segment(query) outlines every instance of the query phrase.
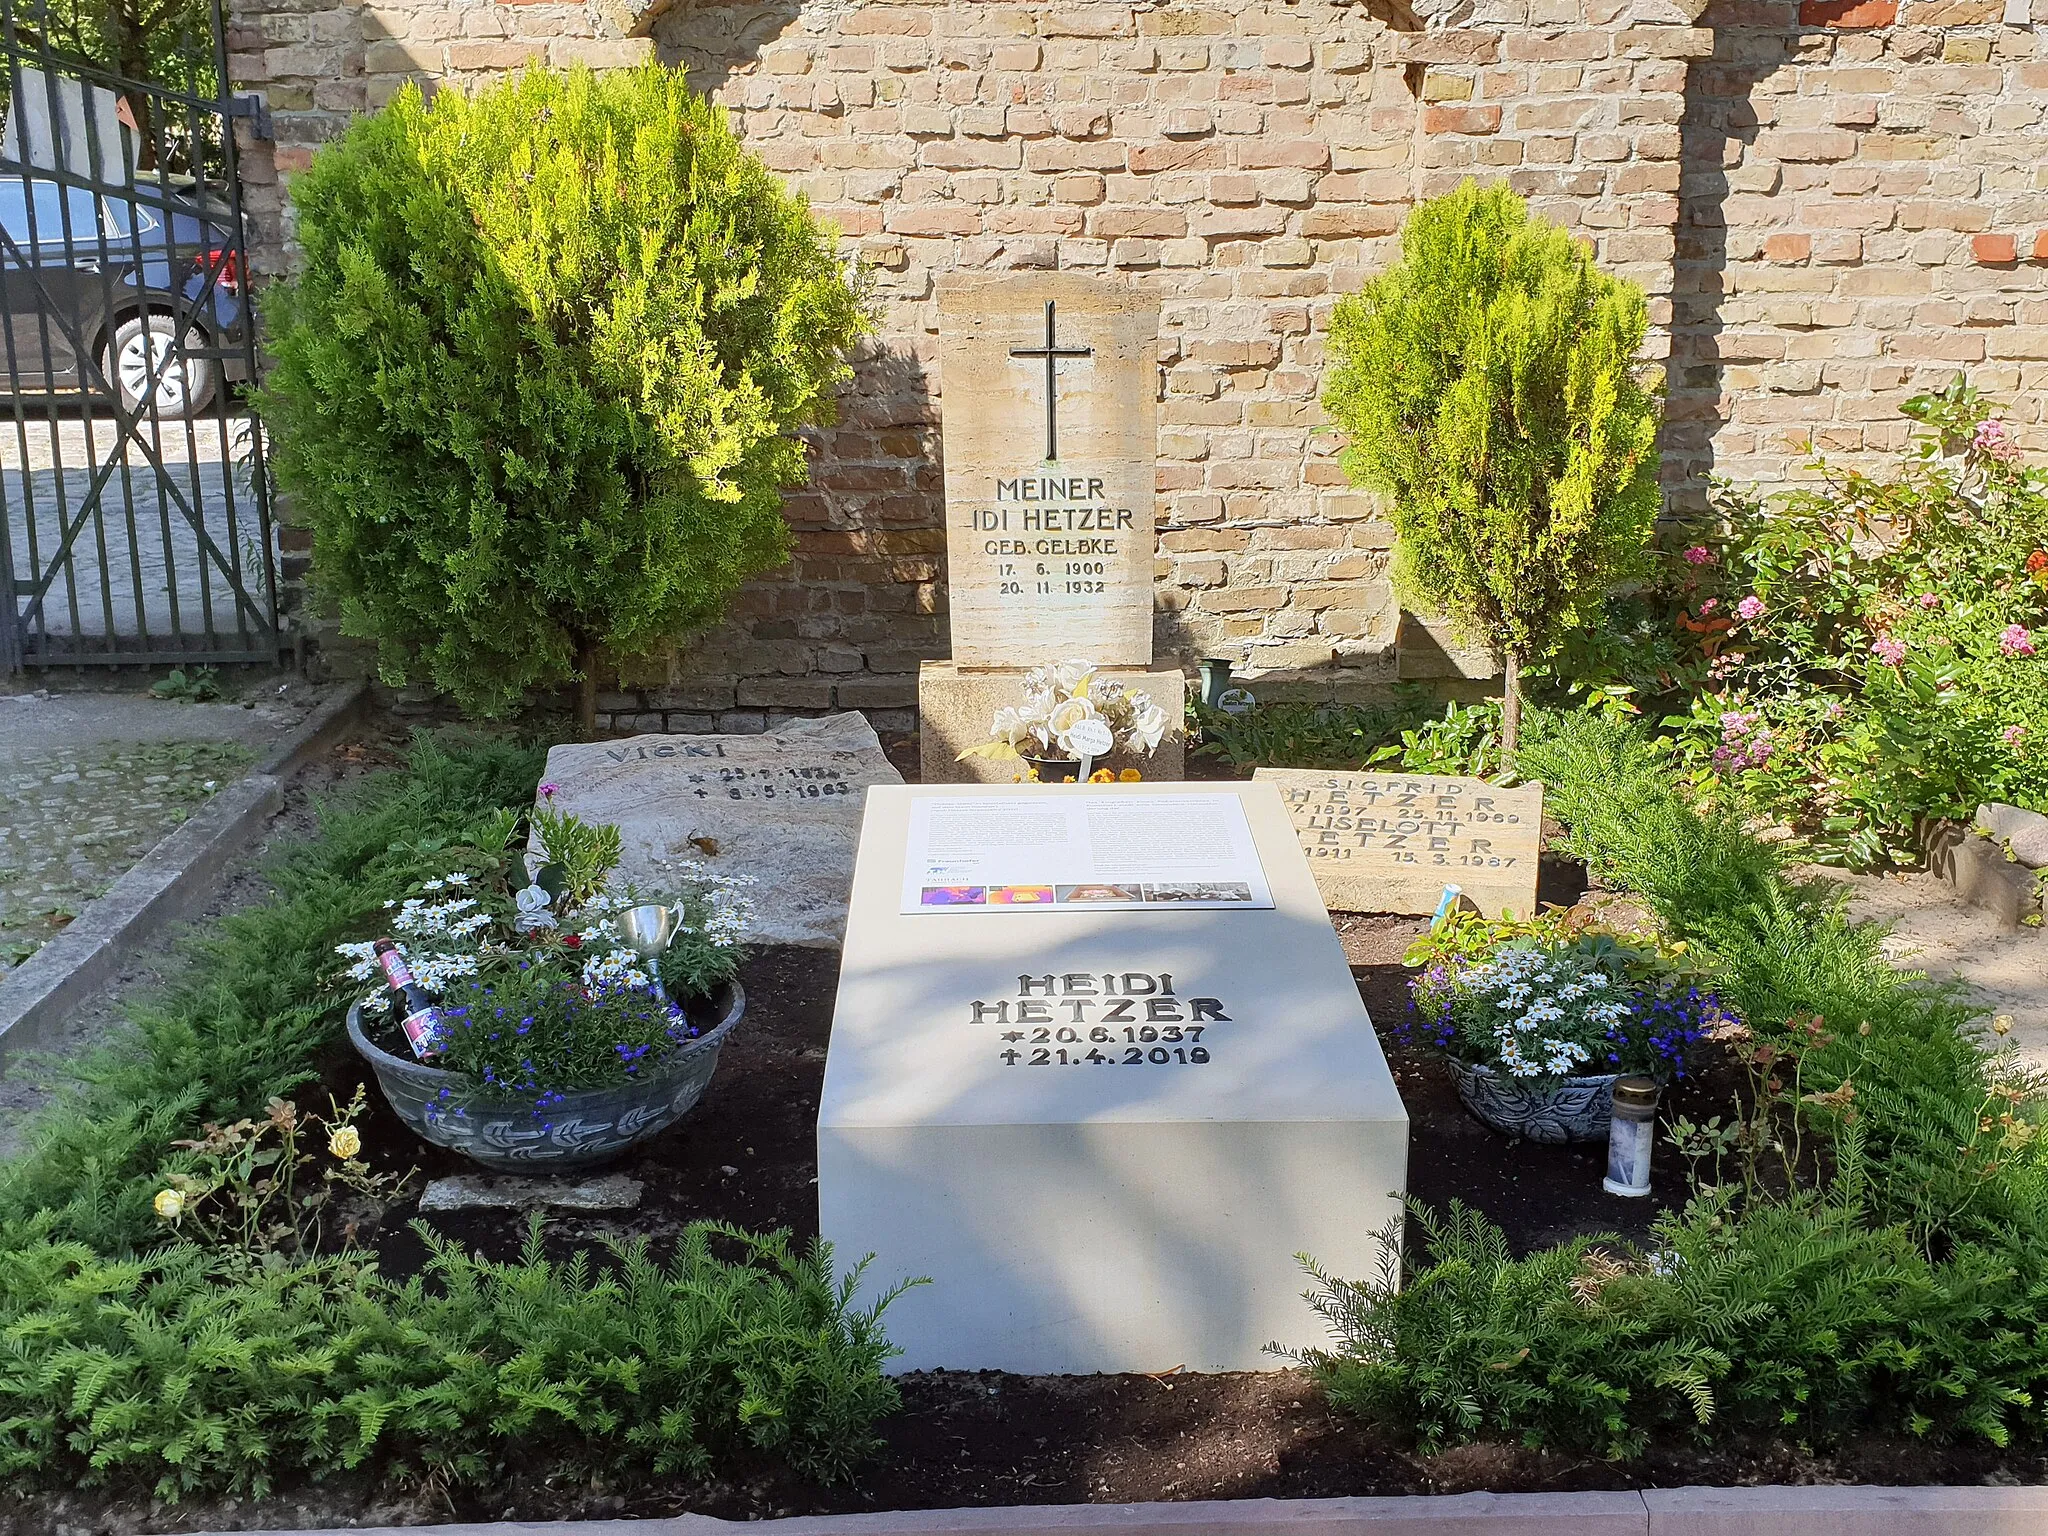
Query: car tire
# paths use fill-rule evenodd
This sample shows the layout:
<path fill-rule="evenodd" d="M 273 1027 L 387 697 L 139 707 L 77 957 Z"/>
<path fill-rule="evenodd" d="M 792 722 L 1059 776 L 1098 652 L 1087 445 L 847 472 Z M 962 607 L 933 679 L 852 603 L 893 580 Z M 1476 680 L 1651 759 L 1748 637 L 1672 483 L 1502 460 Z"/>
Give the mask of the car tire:
<path fill-rule="evenodd" d="M 103 371 L 117 391 L 123 413 L 164 417 L 192 417 L 207 408 L 220 385 L 219 359 L 174 355 L 157 374 L 153 401 L 145 402 L 142 394 L 156 365 L 175 341 L 178 322 L 170 315 L 155 313 L 131 317 L 119 323 L 102 357 Z M 187 344 L 205 345 L 205 333 L 195 327 L 187 330 Z"/>

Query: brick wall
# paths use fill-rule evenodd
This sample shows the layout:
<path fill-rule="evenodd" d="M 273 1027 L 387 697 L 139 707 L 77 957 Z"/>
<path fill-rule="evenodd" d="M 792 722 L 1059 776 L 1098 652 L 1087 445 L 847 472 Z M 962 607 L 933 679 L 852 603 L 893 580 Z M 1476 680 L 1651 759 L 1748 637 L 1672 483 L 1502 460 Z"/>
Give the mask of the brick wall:
<path fill-rule="evenodd" d="M 1906 440 L 1898 402 L 1967 370 L 1985 392 L 2006 401 L 2029 446 L 2048 447 L 2040 429 L 2048 347 L 2048 54 L 2022 0 L 1715 0 L 1702 19 L 1715 30 L 1714 57 L 1696 63 L 1688 96 L 1666 472 L 1674 504 L 1698 505 L 1709 473 L 1771 486 L 1804 476 L 1808 442 L 1843 464 L 1879 465 Z M 2035 17 L 2048 24 L 2048 0 L 2032 0 Z"/>
<path fill-rule="evenodd" d="M 1330 304 L 1385 262 L 1405 208 L 1468 175 L 1502 176 L 1652 293 L 1655 357 L 1672 356 L 1667 472 L 1674 504 L 1697 503 L 1708 471 L 1771 481 L 1796 473 L 1809 427 L 1830 451 L 1873 454 L 1897 445 L 1896 401 L 1968 361 L 2007 394 L 2034 387 L 2047 228 L 2040 156 L 2048 61 L 1996 0 L 1909 0 L 1905 18 L 1877 16 L 1889 0 L 1717 1 L 1699 26 L 1670 0 L 1468 0 L 1454 15 L 1318 0 L 1008 6 L 975 0 L 694 5 L 664 14 L 466 0 L 307 11 L 242 0 L 234 59 L 240 80 L 270 92 L 283 174 L 403 79 L 474 81 L 530 58 L 617 64 L 653 51 L 723 102 L 755 151 L 807 193 L 875 272 L 884 321 L 835 426 L 816 435 L 814 485 L 789 501 L 797 558 L 741 594 L 730 622 L 605 700 L 617 721 L 647 728 L 747 728 L 786 713 L 855 706 L 908 725 L 918 660 L 946 654 L 935 285 L 944 272 L 1056 267 L 1100 273 L 1156 291 L 1163 313 L 1157 640 L 1162 658 L 1221 654 L 1303 692 L 1369 698 L 1399 676 L 1445 675 L 1463 665 L 1426 627 L 1402 623 L 1384 580 L 1390 533 L 1369 499 L 1345 487 L 1315 400 Z M 273 204 L 271 266 L 281 263 L 290 231 Z"/>

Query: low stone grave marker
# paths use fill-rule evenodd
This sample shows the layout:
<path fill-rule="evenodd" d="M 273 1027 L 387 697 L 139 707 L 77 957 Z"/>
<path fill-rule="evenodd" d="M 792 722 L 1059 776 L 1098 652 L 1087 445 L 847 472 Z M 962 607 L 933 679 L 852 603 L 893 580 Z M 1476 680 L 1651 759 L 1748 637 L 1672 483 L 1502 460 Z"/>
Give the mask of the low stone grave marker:
<path fill-rule="evenodd" d="M 871 790 L 864 821 L 818 1125 L 820 1229 L 845 1257 L 873 1253 L 865 1296 L 912 1275 L 931 1278 L 892 1305 L 886 1326 L 903 1353 L 889 1369 L 998 1369 L 1030 1373 L 1278 1369 L 1267 1343 L 1318 1338 L 1294 1255 L 1306 1250 L 1343 1275 L 1376 1270 L 1375 1233 L 1399 1216 L 1407 1163 L 1408 1118 L 1276 790 L 1244 784 L 923 786 Z"/>
<path fill-rule="evenodd" d="M 658 886 L 674 875 L 657 860 L 685 863 L 749 878 L 754 916 L 744 936 L 752 943 L 832 946 L 843 932 L 863 795 L 872 784 L 902 785 L 866 718 L 850 712 L 818 719 L 793 721 L 759 735 L 643 735 L 619 740 L 556 745 L 548 753 L 545 781 L 555 785 L 552 805 L 589 821 L 619 825 L 623 846 L 620 877 Z"/>
<path fill-rule="evenodd" d="M 1324 901 L 1335 910 L 1421 914 L 1435 912 L 1446 886 L 1455 885 L 1488 915 L 1530 916 L 1535 908 L 1542 816 L 1542 786 L 1537 782 L 1504 789 L 1477 778 L 1259 768 L 1253 780 L 1272 784 L 1280 791 Z"/>

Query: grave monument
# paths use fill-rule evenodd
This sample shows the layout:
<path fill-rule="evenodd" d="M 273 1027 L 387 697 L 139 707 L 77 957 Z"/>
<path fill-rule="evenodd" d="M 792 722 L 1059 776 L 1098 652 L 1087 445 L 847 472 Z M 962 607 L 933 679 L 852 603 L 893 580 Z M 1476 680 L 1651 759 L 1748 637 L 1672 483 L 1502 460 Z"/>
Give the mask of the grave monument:
<path fill-rule="evenodd" d="M 1504 788 L 1470 777 L 1259 768 L 1253 778 L 1279 788 L 1325 903 L 1335 910 L 1422 914 L 1435 912 L 1446 886 L 1455 885 L 1486 915 L 1530 917 L 1535 909 L 1544 790 L 1539 782 Z"/>
<path fill-rule="evenodd" d="M 619 876 L 656 888 L 676 866 L 696 865 L 749 877 L 753 913 L 743 937 L 754 944 L 836 945 L 843 932 L 863 795 L 872 784 L 902 785 L 868 721 L 855 711 L 822 718 L 788 721 L 763 734 L 650 735 L 550 747 L 543 782 L 553 787 L 548 802 L 589 822 L 618 824 L 623 845 Z"/>
<path fill-rule="evenodd" d="M 925 662 L 918 683 L 924 782 L 1011 782 L 1018 769 L 1013 761 L 957 758 L 962 750 L 986 741 L 994 712 L 1021 699 L 1023 674 L 1031 667 L 1077 658 L 1097 662 L 1104 675 L 1148 692 L 1175 723 L 1176 733 L 1147 760 L 1109 759 L 1108 767 L 1138 766 L 1148 779 L 1179 779 L 1185 751 L 1176 730 L 1183 713 L 1184 681 L 1178 669 L 1153 670 L 1158 308 L 1127 287 L 1065 273 L 958 279 L 940 290 L 940 339 L 951 660 Z"/>
<path fill-rule="evenodd" d="M 889 1369 L 999 1369 L 1029 1373 L 1277 1369 L 1266 1344 L 1321 1339 L 1294 1255 L 1306 1251 L 1341 1275 L 1377 1272 L 1375 1234 L 1399 1216 L 1407 1159 L 1408 1118 L 1278 792 L 1268 784 L 1144 784 L 1093 787 L 1034 785 L 876 787 L 868 793 L 818 1124 L 820 1227 L 844 1261 L 872 1252 L 865 1297 L 911 1275 L 931 1278 L 891 1306 L 887 1331 L 904 1352 Z"/>

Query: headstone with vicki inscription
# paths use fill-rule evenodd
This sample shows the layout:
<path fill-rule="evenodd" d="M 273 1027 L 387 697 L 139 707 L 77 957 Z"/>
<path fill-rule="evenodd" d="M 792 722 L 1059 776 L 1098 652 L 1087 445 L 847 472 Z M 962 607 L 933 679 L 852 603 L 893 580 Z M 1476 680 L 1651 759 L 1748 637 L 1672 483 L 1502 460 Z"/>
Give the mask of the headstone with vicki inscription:
<path fill-rule="evenodd" d="M 1314 1337 L 1294 1254 L 1310 1251 L 1340 1274 L 1369 1273 L 1377 1261 L 1372 1234 L 1399 1216 L 1407 1159 L 1407 1116 L 1278 794 L 1265 785 L 1148 783 L 1116 786 L 960 785 L 873 789 L 868 796 L 818 1124 L 820 1229 L 842 1254 L 872 1254 L 864 1298 L 910 1275 L 932 1278 L 891 1305 L 889 1336 L 904 1352 L 889 1369 L 997 1369 L 1031 1373 L 1277 1369 L 1266 1344 Z"/>
<path fill-rule="evenodd" d="M 1504 789 L 1477 778 L 1260 768 L 1253 777 L 1279 789 L 1326 904 L 1335 910 L 1423 914 L 1436 912 L 1446 886 L 1456 885 L 1486 914 L 1530 916 L 1535 907 L 1542 815 L 1542 786 L 1537 782 Z"/>
<path fill-rule="evenodd" d="M 759 735 L 644 735 L 618 740 L 556 745 L 549 750 L 544 782 L 552 785 L 551 805 L 588 821 L 619 825 L 623 848 L 620 877 L 655 888 L 689 864 L 748 878 L 753 916 L 744 935 L 750 943 L 835 945 L 843 932 L 863 795 L 871 785 L 903 783 L 864 716 L 851 712 L 819 719 L 791 721 Z"/>

